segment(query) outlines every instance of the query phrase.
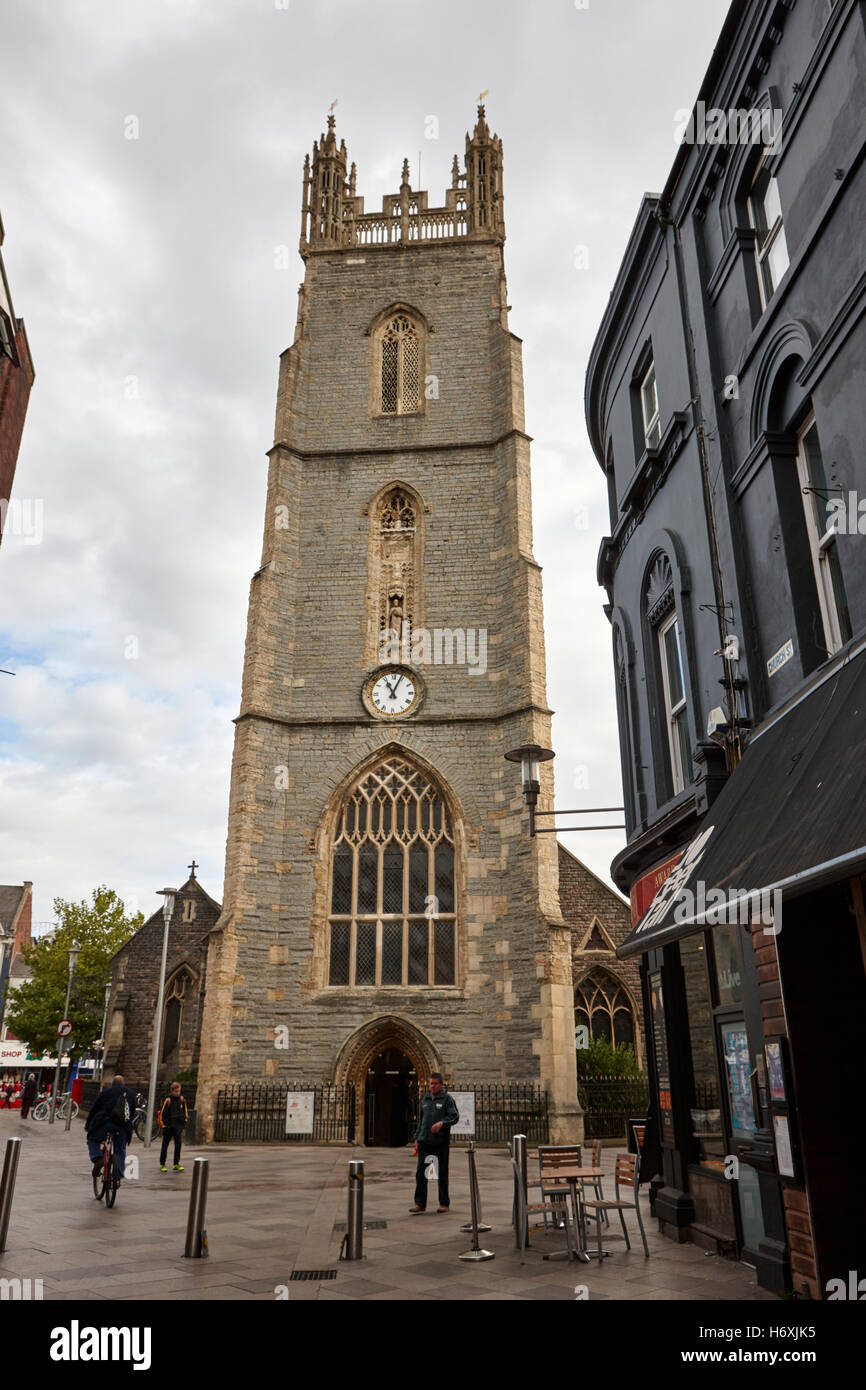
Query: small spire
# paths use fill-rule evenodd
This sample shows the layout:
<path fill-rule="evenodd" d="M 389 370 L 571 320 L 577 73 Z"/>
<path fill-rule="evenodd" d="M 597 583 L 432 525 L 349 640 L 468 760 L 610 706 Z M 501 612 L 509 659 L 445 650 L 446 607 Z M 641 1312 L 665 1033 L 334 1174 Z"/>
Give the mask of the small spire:
<path fill-rule="evenodd" d="M 349 187 L 350 195 L 354 196 L 356 191 L 356 165 L 353 160 L 350 170 Z"/>
<path fill-rule="evenodd" d="M 329 133 L 335 129 L 335 117 L 331 111 L 328 115 L 327 120 L 328 127 Z"/>
<path fill-rule="evenodd" d="M 409 175 L 409 163 L 408 158 L 404 158 L 402 174 L 402 179 L 401 188 L 403 187 L 410 188 Z"/>
<path fill-rule="evenodd" d="M 459 163 L 457 154 L 455 152 L 452 165 L 452 187 L 457 188 L 459 184 Z"/>

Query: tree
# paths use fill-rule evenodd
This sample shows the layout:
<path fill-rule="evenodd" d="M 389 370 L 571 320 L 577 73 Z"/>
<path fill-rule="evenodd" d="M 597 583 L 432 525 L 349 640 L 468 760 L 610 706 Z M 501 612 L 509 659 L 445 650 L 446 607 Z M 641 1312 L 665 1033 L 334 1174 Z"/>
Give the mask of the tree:
<path fill-rule="evenodd" d="M 577 1048 L 577 1070 L 579 1078 L 606 1077 L 604 1078 L 639 1079 L 644 1075 L 639 1066 L 634 1052 L 631 1046 L 623 1043 L 615 1046 L 603 1038 L 591 1038 L 586 1048 Z"/>
<path fill-rule="evenodd" d="M 110 958 L 143 923 L 143 914 L 126 915 L 124 903 L 114 891 L 102 885 L 93 891 L 91 904 L 83 900 L 76 904 L 57 897 L 53 903 L 57 926 L 51 934 L 37 940 L 22 954 L 33 975 L 10 996 L 5 1020 L 10 1032 L 20 1038 L 32 1053 L 54 1052 L 57 1045 L 57 1026 L 63 1015 L 68 976 L 68 949 L 75 940 L 81 946 L 72 985 L 68 1015 L 74 1027 L 64 1049 L 72 1059 L 87 1051 L 100 1035 Z"/>

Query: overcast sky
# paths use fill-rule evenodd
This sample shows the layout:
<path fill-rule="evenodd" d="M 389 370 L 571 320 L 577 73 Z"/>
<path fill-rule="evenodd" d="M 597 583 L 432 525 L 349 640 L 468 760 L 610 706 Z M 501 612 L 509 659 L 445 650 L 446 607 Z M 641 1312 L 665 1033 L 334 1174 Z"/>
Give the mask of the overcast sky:
<path fill-rule="evenodd" d="M 37 372 L 12 496 L 42 505 L 42 536 L 7 534 L 0 549 L 0 665 L 17 673 L 0 677 L 0 882 L 34 881 L 36 922 L 50 922 L 54 895 L 78 899 L 103 881 L 148 914 L 158 906 L 155 889 L 184 880 L 193 855 L 206 890 L 221 899 L 233 724 L 238 709 L 249 578 L 259 564 L 268 449 L 272 441 L 278 354 L 292 341 L 302 263 L 297 257 L 302 159 L 322 130 L 331 101 L 369 211 L 398 189 L 403 156 L 438 205 L 484 89 L 489 125 L 502 137 L 511 329 L 524 340 L 527 429 L 533 437 L 535 555 L 544 568 L 549 700 L 553 708 L 558 806 L 619 805 L 622 799 L 608 625 L 594 574 L 598 543 L 608 528 L 605 488 L 583 425 L 583 381 L 590 348 L 644 190 L 660 190 L 673 159 L 675 111 L 692 105 L 727 9 L 727 0 L 588 0 L 437 0 L 63 0 L 1 0 L 0 205 L 6 231 L 4 254 L 16 313 L 25 320 Z M 569 847 L 603 878 L 625 838 L 615 832 L 564 836 Z M 290 269 L 275 269 L 275 246 L 291 247 Z M 424 138 L 429 115 L 439 118 L 439 139 Z"/>

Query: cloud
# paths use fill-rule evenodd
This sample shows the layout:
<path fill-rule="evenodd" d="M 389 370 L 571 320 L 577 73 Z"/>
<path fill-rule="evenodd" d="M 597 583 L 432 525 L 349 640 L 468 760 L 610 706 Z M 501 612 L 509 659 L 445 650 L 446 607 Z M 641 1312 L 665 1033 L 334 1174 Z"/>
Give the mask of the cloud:
<path fill-rule="evenodd" d="M 582 422 L 585 362 L 643 192 L 663 182 L 673 157 L 673 113 L 694 98 L 727 4 L 669 0 L 662 10 L 633 0 L 576 8 L 497 0 L 419 4 L 238 0 L 67 0 L 63 6 L 16 5 L 5 23 L 0 156 L 6 260 L 16 310 L 26 321 L 37 373 L 13 495 L 43 501 L 44 539 L 7 535 L 0 552 L 0 662 L 19 674 L 0 678 L 3 880 L 34 879 L 37 920 L 49 920 L 53 896 L 82 897 L 102 880 L 155 908 L 154 886 L 181 877 L 194 854 L 209 892 L 221 896 L 233 718 L 238 706 L 249 578 L 258 565 L 279 353 L 292 341 L 302 263 L 276 269 L 274 246 L 297 244 L 303 155 L 322 130 L 331 101 L 369 210 L 397 187 L 404 154 L 438 202 L 485 87 L 489 122 L 504 139 L 507 264 L 513 330 L 524 338 L 527 423 L 534 445 L 535 556 L 543 563 L 550 702 L 556 710 L 558 804 L 617 804 L 622 800 L 608 625 L 595 579 L 595 554 L 608 525 L 605 489 Z M 568 845 L 603 877 L 622 838 L 603 834 L 568 837 Z M 425 139 L 425 119 L 439 116 L 439 140 Z M 577 243 L 588 246 L 589 268 L 574 268 Z M 585 767 L 589 785 L 575 788 L 575 769 Z"/>

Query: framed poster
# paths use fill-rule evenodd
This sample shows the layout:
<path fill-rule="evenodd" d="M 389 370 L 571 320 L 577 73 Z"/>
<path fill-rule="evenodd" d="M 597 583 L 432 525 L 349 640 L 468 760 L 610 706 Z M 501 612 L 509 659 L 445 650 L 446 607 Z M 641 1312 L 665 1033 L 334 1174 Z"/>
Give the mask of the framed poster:
<path fill-rule="evenodd" d="M 784 1072 L 784 1065 L 782 1053 L 782 1046 L 779 1040 L 765 1043 L 765 1051 L 769 1084 L 770 1098 L 773 1103 L 785 1104 L 787 1100 Z"/>
<path fill-rule="evenodd" d="M 722 1026 L 723 1051 L 731 1110 L 732 1129 L 751 1133 L 755 1126 L 751 1087 L 751 1069 L 747 1035 L 745 1026 L 738 1024 Z"/>
<path fill-rule="evenodd" d="M 451 1135 L 473 1136 L 475 1132 L 475 1092 L 449 1092 L 456 1104 L 460 1120 L 451 1129 Z"/>
<path fill-rule="evenodd" d="M 778 1170 L 780 1175 L 794 1178 L 796 1175 L 788 1116 L 780 1114 L 774 1114 L 773 1119 Z"/>
<path fill-rule="evenodd" d="M 661 1120 L 661 1137 L 663 1142 L 674 1143 L 674 1133 L 668 1047 L 661 975 L 661 971 L 656 971 L 649 978 L 654 1046 L 658 1083 L 658 1101 Z"/>
<path fill-rule="evenodd" d="M 287 1095 L 286 1112 L 286 1134 L 312 1134 L 314 1121 L 315 1092 L 295 1092 L 289 1091 Z"/>

